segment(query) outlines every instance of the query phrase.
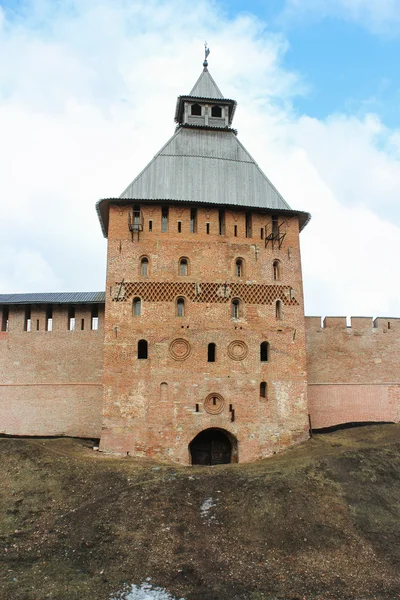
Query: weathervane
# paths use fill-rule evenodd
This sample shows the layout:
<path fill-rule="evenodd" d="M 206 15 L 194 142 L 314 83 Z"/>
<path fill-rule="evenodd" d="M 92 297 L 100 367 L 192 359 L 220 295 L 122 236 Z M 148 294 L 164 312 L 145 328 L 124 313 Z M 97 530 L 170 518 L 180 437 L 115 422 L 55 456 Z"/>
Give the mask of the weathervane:
<path fill-rule="evenodd" d="M 210 50 L 207 44 L 207 42 L 206 41 L 204 45 L 205 47 L 205 59 L 203 63 L 203 66 L 204 68 L 208 67 L 208 63 L 207 58 L 210 53 Z"/>

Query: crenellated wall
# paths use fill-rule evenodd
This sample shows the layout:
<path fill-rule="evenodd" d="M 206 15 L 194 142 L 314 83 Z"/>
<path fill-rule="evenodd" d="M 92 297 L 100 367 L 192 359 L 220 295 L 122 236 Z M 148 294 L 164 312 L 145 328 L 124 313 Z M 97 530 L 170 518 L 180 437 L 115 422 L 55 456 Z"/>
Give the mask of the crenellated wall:
<path fill-rule="evenodd" d="M 75 305 L 75 330 L 69 330 L 68 305 L 54 305 L 52 311 L 51 332 L 46 314 L 46 305 L 30 305 L 30 324 L 26 323 L 26 305 L 10 305 L 8 309 L 7 331 L 0 331 L 0 433 L 13 435 L 54 436 L 62 435 L 99 438 L 101 430 L 102 396 L 102 374 L 104 323 L 104 305 L 98 306 L 98 329 L 92 329 L 91 305 Z M 4 321 L 1 328 L 7 328 Z"/>
<path fill-rule="evenodd" d="M 351 317 L 349 327 L 345 317 L 326 317 L 321 325 L 321 317 L 306 317 L 307 360 L 308 380 L 308 402 L 313 428 L 322 428 L 350 422 L 387 421 L 400 422 L 400 319 L 387 318 Z"/>

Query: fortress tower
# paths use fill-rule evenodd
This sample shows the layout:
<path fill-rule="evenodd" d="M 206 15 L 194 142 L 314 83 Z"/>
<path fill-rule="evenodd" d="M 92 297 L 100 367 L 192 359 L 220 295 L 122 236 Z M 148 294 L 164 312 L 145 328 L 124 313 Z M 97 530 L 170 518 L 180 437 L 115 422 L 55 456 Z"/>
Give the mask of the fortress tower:
<path fill-rule="evenodd" d="M 232 122 L 237 102 L 224 98 L 204 63 L 204 69 L 190 94 L 178 97 L 175 116 L 176 133 L 118 198 L 99 201 L 97 207 L 104 234 L 108 237 L 104 362 L 104 409 L 101 445 L 102 450 L 159 458 L 184 464 L 212 464 L 260 459 L 308 437 L 305 329 L 299 235 L 310 215 L 292 210 L 238 140 Z"/>

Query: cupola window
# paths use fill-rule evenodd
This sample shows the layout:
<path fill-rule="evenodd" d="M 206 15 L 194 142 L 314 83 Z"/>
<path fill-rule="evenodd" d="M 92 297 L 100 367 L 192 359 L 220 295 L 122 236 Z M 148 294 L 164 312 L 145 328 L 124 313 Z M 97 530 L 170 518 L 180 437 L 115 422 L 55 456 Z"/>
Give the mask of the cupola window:
<path fill-rule="evenodd" d="M 220 106 L 216 105 L 212 107 L 211 112 L 211 116 L 214 117 L 218 117 L 218 118 L 222 117 L 222 110 Z"/>
<path fill-rule="evenodd" d="M 194 104 L 192 105 L 191 106 L 191 115 L 194 116 L 201 116 L 202 112 L 201 110 L 201 106 L 198 104 Z"/>

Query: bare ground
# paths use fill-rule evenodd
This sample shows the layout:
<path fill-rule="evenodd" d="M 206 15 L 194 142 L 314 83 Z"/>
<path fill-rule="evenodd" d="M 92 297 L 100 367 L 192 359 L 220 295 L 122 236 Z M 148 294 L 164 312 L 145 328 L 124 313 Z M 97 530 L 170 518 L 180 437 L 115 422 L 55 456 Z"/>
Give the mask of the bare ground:
<path fill-rule="evenodd" d="M 150 577 L 152 585 L 164 588 L 175 598 L 189 600 L 373 600 L 400 599 L 400 425 L 379 425 L 346 430 L 316 436 L 308 442 L 271 458 L 254 464 L 211 467 L 179 467 L 129 458 L 114 458 L 93 452 L 91 442 L 68 439 L 0 439 L 0 598 L 6 600 L 107 600 L 126 584 L 140 584 Z"/>

